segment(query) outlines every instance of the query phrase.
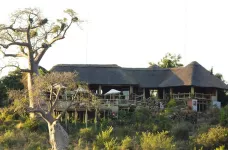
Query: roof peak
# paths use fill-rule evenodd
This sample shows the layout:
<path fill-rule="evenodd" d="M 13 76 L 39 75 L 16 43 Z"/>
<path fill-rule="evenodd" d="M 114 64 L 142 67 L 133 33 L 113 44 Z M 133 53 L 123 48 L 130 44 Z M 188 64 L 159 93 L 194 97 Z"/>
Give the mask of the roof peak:
<path fill-rule="evenodd" d="M 188 65 L 200 65 L 197 61 L 193 61 Z"/>

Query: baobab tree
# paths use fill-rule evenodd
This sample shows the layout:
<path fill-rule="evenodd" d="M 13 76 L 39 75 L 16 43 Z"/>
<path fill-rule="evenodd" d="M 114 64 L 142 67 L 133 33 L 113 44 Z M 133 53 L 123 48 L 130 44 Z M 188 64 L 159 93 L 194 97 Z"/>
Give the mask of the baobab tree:
<path fill-rule="evenodd" d="M 32 108 L 33 107 L 28 107 L 26 111 L 34 113 L 40 116 L 47 123 L 49 131 L 49 137 L 51 146 L 53 150 L 63 150 L 67 149 L 69 143 L 69 139 L 68 134 L 64 129 L 59 122 L 60 119 L 68 109 L 72 106 L 79 105 L 82 99 L 86 99 L 79 94 L 81 92 L 77 90 L 79 85 L 86 89 L 86 85 L 82 85 L 76 82 L 76 75 L 73 73 L 67 72 L 69 73 L 53 73 L 47 74 L 43 76 L 38 76 L 34 77 L 33 96 L 34 101 L 36 105 Z M 57 115 L 53 112 L 58 109 L 61 109 L 61 113 Z M 70 95 L 64 96 L 65 93 L 71 93 Z M 60 96 L 62 96 L 62 102 Z"/>
<path fill-rule="evenodd" d="M 38 67 L 40 62 L 44 55 L 51 47 L 55 43 L 60 40 L 64 39 L 68 30 L 72 25 L 74 23 L 78 23 L 80 22 L 76 14 L 73 10 L 69 9 L 63 11 L 68 14 L 68 18 L 59 19 L 55 22 L 51 22 L 46 18 L 42 15 L 40 10 L 35 8 L 33 9 L 28 8 L 17 11 L 11 15 L 11 20 L 9 24 L 0 24 L 0 50 L 4 57 L 23 58 L 27 59 L 28 68 L 24 69 L 19 69 L 23 72 L 26 72 L 27 74 L 28 91 L 30 107 L 34 107 L 34 103 L 32 94 L 33 79 L 34 75 L 38 75 Z M 2 69 L 6 67 L 14 67 L 19 68 L 20 65 L 15 65 L 10 64 L 3 67 Z"/>

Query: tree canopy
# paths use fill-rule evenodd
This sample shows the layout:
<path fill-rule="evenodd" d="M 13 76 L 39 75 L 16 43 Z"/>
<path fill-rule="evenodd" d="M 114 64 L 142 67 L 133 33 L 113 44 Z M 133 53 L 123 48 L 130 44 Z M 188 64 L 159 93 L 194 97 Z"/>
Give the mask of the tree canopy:
<path fill-rule="evenodd" d="M 9 64 L 3 67 L 2 69 L 6 67 L 6 66 L 15 67 L 19 69 L 23 72 L 27 72 L 27 84 L 30 106 L 34 107 L 32 86 L 33 88 L 33 80 L 34 74 L 39 75 L 39 64 L 44 55 L 51 46 L 58 41 L 64 39 L 68 30 L 73 23 L 80 23 L 76 13 L 72 9 L 68 9 L 64 11 L 68 17 L 66 17 L 59 19 L 55 22 L 53 22 L 44 17 L 39 9 L 35 8 L 28 8 L 20 10 L 16 11 L 12 14 L 10 18 L 11 20 L 9 24 L 0 24 L 0 51 L 3 55 L 3 57 L 19 58 L 23 58 L 27 60 L 27 66 L 29 67 L 23 69 L 19 67 L 19 63 L 13 64 Z M 19 62 L 17 58 L 15 62 Z M 15 50 L 10 49 L 14 48 Z"/>
<path fill-rule="evenodd" d="M 162 68 L 173 68 L 183 66 L 183 65 L 184 64 L 180 63 L 181 57 L 182 59 L 181 55 L 177 55 L 169 53 L 167 53 L 157 64 L 152 62 L 149 62 L 149 66 L 150 65 L 149 67 L 153 67 L 151 66 L 157 65 Z"/>

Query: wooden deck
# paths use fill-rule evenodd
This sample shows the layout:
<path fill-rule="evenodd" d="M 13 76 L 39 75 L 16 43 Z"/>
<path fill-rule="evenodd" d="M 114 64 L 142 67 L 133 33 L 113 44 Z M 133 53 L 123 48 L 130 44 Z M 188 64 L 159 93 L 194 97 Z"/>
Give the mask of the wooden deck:
<path fill-rule="evenodd" d="M 138 107 L 151 105 L 155 100 L 150 98 L 146 99 L 143 99 L 143 97 L 144 96 L 135 94 L 128 97 L 130 99 L 123 99 L 122 97 L 118 97 L 114 99 L 103 99 L 100 97 L 101 99 L 98 99 L 99 103 L 99 110 L 108 110 L 117 111 L 120 109 L 118 108 L 125 109 L 125 108 L 128 109 L 134 107 Z M 170 97 L 176 100 L 182 101 L 192 99 L 197 99 L 199 104 L 209 104 L 211 100 L 211 94 L 197 93 L 192 94 L 190 93 L 179 93 L 175 94 L 172 94 Z M 83 102 L 75 102 L 73 106 L 69 107 L 68 111 L 76 111 L 74 110 L 80 111 L 84 111 L 87 109 L 93 110 L 94 108 L 94 106 L 88 102 L 89 103 Z M 58 104 L 57 105 L 56 110 L 61 111 L 68 107 L 68 104 L 69 106 L 71 102 L 66 100 L 60 100 Z M 168 99 L 155 99 L 157 100 L 155 101 L 164 102 L 162 103 L 168 102 Z"/>

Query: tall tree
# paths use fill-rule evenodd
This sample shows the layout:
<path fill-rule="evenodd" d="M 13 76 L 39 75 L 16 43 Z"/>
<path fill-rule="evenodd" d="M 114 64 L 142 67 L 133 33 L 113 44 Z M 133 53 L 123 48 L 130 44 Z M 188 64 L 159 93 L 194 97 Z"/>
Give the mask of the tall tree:
<path fill-rule="evenodd" d="M 33 78 L 34 74 L 38 74 L 38 66 L 40 62 L 44 55 L 51 46 L 56 42 L 65 38 L 66 33 L 73 23 L 78 23 L 79 19 L 74 11 L 70 9 L 65 10 L 65 13 L 68 14 L 68 18 L 59 19 L 55 22 L 51 22 L 41 14 L 40 9 L 35 9 L 28 8 L 17 11 L 11 15 L 11 20 L 8 25 L 4 24 L 0 25 L 0 49 L 4 57 L 23 58 L 27 59 L 28 64 L 28 68 L 24 69 L 19 69 L 23 72 L 27 72 L 27 80 L 29 95 L 29 102 L 31 107 L 34 107 L 34 102 L 32 98 L 32 92 Z M 19 68 L 19 65 L 11 65 L 13 64 L 7 66 Z M 11 48 L 15 48 L 15 50 L 9 49 Z"/>
<path fill-rule="evenodd" d="M 168 53 L 160 60 L 161 61 L 157 63 L 158 66 L 162 68 L 173 68 L 182 66 L 184 65 L 180 63 L 181 57 L 182 59 L 181 55 L 177 55 L 169 53 Z M 149 62 L 149 64 L 150 66 L 148 67 L 153 67 L 151 66 L 156 65 L 155 63 L 151 62 Z"/>

